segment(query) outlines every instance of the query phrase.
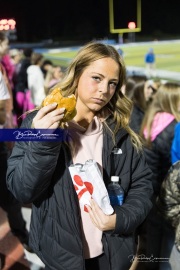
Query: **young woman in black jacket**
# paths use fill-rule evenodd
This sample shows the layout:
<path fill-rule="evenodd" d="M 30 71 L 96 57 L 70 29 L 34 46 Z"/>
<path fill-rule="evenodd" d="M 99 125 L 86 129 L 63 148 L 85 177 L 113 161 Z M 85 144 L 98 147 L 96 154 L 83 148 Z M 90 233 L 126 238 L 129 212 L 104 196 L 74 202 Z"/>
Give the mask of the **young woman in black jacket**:
<path fill-rule="evenodd" d="M 75 94 L 77 99 L 76 109 L 77 113 L 72 121 L 68 122 L 62 129 L 64 141 L 60 142 L 51 142 L 47 141 L 39 142 L 30 141 L 26 142 L 22 141 L 16 142 L 11 156 L 8 161 L 7 185 L 18 200 L 27 203 L 32 203 L 32 213 L 30 231 L 30 246 L 46 265 L 46 269 L 59 270 L 69 269 L 74 270 L 94 269 L 101 270 L 128 270 L 136 253 L 136 229 L 145 219 L 151 208 L 152 185 L 151 180 L 151 172 L 145 160 L 140 139 L 129 127 L 129 120 L 131 108 L 131 102 L 120 92 L 125 79 L 125 66 L 122 58 L 113 46 L 92 42 L 82 47 L 67 70 L 65 78 L 58 84 L 64 96 Z M 93 159 L 97 162 L 102 173 L 104 183 L 107 187 L 112 175 L 119 176 L 125 193 L 124 205 L 115 207 L 112 215 L 105 215 L 94 199 L 90 201 L 91 205 L 86 213 L 79 202 L 69 171 L 69 166 L 74 163 L 83 163 L 88 159 Z M 55 129 L 61 125 L 64 114 L 64 108 L 56 109 L 57 103 L 53 103 L 28 114 L 20 128 Z"/>

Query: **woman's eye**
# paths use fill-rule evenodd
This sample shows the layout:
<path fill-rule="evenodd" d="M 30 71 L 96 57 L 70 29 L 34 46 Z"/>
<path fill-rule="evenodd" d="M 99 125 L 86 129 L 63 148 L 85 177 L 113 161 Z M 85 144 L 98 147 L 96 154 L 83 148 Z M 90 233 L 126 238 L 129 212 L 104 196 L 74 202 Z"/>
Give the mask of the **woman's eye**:
<path fill-rule="evenodd" d="M 100 77 L 94 76 L 92 78 L 97 81 L 100 81 Z"/>
<path fill-rule="evenodd" d="M 110 86 L 114 87 L 115 89 L 117 85 L 117 82 L 110 82 Z"/>

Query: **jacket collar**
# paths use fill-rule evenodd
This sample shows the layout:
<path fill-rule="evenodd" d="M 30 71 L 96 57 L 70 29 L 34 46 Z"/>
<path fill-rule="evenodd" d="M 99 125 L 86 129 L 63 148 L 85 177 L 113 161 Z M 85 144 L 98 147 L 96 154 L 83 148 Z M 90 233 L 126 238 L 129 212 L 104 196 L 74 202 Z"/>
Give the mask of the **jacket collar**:
<path fill-rule="evenodd" d="M 113 142 L 112 135 L 111 131 L 113 131 L 115 127 L 115 121 L 114 121 L 112 116 L 110 116 L 106 121 L 107 124 L 109 128 L 105 128 L 104 135 L 104 146 L 106 150 L 107 154 L 109 154 L 109 155 L 115 150 L 117 150 L 117 148 L 121 140 L 123 140 L 124 136 L 125 136 L 129 133 L 123 128 L 120 128 L 117 133 L 115 137 L 115 142 Z"/>

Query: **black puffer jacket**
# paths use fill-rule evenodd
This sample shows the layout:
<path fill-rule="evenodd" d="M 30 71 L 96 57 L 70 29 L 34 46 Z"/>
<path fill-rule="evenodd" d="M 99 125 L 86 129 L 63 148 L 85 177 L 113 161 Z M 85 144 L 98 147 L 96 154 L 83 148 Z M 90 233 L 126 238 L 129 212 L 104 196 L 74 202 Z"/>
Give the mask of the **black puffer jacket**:
<path fill-rule="evenodd" d="M 152 181 L 155 195 L 159 195 L 160 189 L 161 184 L 165 177 L 171 165 L 171 150 L 172 142 L 174 135 L 175 126 L 177 122 L 178 121 L 174 120 L 160 133 L 152 143 L 152 144 L 151 148 L 145 148 L 145 153 L 146 159 L 153 173 L 153 176 Z"/>
<path fill-rule="evenodd" d="M 79 202 L 73 186 L 68 167 L 72 163 L 70 151 L 66 144 L 57 142 L 17 142 L 8 161 L 7 183 L 9 188 L 18 200 L 24 203 L 33 203 L 30 232 L 30 244 L 33 249 L 49 269 L 56 270 L 85 270 L 81 237 Z M 123 154 L 114 154 L 113 149 L 114 146 L 110 135 L 104 130 L 104 147 L 102 155 L 103 157 L 104 179 L 106 185 L 109 183 L 111 174 L 120 176 L 122 186 L 126 195 L 124 205 L 116 208 L 117 219 L 115 231 L 109 231 L 103 234 L 103 240 L 104 250 L 109 259 L 109 270 L 128 270 L 132 262 L 132 258 L 136 253 L 135 230 L 143 221 L 149 212 L 152 206 L 150 198 L 152 195 L 151 172 L 147 165 L 143 154 L 138 154 L 131 144 L 130 138 L 126 131 L 121 129 L 117 136 L 117 147 L 121 148 Z M 30 127 L 34 115 L 30 114 L 25 120 L 23 126 Z"/>
<path fill-rule="evenodd" d="M 131 130 L 132 128 L 135 132 L 139 134 L 140 130 L 144 115 L 144 111 L 139 107 L 135 104 L 134 103 L 133 109 L 131 115 L 130 124 Z"/>

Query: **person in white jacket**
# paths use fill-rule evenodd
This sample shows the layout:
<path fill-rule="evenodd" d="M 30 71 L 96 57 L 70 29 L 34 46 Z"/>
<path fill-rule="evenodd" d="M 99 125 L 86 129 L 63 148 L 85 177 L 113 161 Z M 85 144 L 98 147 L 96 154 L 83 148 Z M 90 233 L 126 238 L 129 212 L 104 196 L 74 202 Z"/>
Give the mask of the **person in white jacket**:
<path fill-rule="evenodd" d="M 28 67 L 27 71 L 28 79 L 28 87 L 31 93 L 31 97 L 32 101 L 35 106 L 40 106 L 42 102 L 46 95 L 45 96 L 44 81 L 44 77 L 43 73 L 41 69 L 41 66 L 43 62 L 43 55 L 38 53 L 33 52 L 31 62 L 32 64 Z"/>
<path fill-rule="evenodd" d="M 1 125 L 5 123 L 6 114 L 5 111 L 5 104 L 7 99 L 10 99 L 10 97 L 7 87 L 3 78 L 2 72 L 0 70 L 0 128 L 2 127 Z"/>

